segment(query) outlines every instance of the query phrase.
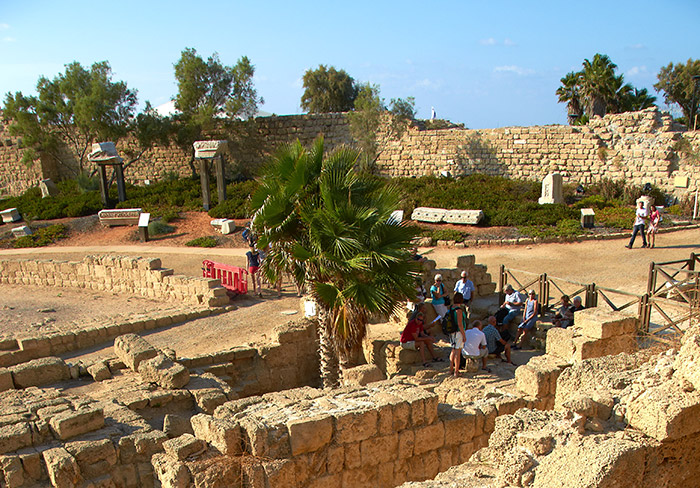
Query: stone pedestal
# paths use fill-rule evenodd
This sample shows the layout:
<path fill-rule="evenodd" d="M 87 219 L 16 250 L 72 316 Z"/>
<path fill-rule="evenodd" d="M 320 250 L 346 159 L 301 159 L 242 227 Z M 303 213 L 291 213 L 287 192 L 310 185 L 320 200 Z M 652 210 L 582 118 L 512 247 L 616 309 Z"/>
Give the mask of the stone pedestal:
<path fill-rule="evenodd" d="M 208 161 L 212 160 L 216 172 L 217 190 L 218 199 L 220 203 L 226 200 L 226 188 L 224 166 L 224 155 L 227 150 L 227 141 L 223 140 L 213 140 L 211 141 L 196 141 L 193 145 L 195 152 L 195 158 L 200 160 L 200 176 L 202 188 L 203 202 L 203 206 L 205 210 L 209 210 L 211 205 L 211 200 L 209 186 L 209 168 Z"/>
<path fill-rule="evenodd" d="M 542 191 L 541 196 L 538 201 L 539 204 L 548 204 L 563 203 L 564 201 L 562 189 L 562 177 L 560 173 L 549 173 L 544 179 L 542 183 Z"/>
<path fill-rule="evenodd" d="M 581 211 L 581 224 L 582 228 L 594 228 L 594 221 L 595 213 L 592 208 L 582 208 Z"/>

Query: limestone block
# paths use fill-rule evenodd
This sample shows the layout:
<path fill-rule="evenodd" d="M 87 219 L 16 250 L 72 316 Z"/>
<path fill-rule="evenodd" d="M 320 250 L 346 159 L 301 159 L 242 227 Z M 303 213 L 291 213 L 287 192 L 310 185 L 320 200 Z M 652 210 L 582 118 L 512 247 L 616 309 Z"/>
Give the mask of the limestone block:
<path fill-rule="evenodd" d="M 457 258 L 457 269 L 462 270 L 468 270 L 475 265 L 475 255 L 462 255 Z"/>
<path fill-rule="evenodd" d="M 447 209 L 424 207 L 418 207 L 413 210 L 411 217 L 411 220 L 420 221 L 426 222 L 437 223 L 442 221 Z"/>
<path fill-rule="evenodd" d="M 571 361 L 574 353 L 574 346 L 573 342 L 574 334 L 574 328 L 564 328 L 554 327 L 547 330 L 546 343 L 546 351 L 547 355 L 555 356 L 564 360 L 565 361 Z"/>
<path fill-rule="evenodd" d="M 444 424 L 445 438 L 445 446 L 453 446 L 468 442 L 474 437 L 476 424 L 476 415 L 471 413 L 445 406 L 446 411 L 441 412 L 440 417 Z"/>
<path fill-rule="evenodd" d="M 535 455 L 540 456 L 548 454 L 553 449 L 553 436 L 547 433 L 536 431 L 528 431 L 526 432 L 520 432 L 516 434 L 518 446 Z"/>
<path fill-rule="evenodd" d="M 19 456 L 0 456 L 0 481 L 4 479 L 5 484 L 3 485 L 9 488 L 19 487 L 24 485 L 24 472 L 21 461 Z"/>
<path fill-rule="evenodd" d="M 96 478 L 109 472 L 113 466 L 117 465 L 117 452 L 110 438 L 93 441 L 78 441 L 66 443 L 64 447 L 76 460 L 80 469 L 81 474 L 86 478 Z"/>
<path fill-rule="evenodd" d="M 45 450 L 42 454 L 49 478 L 53 487 L 58 488 L 72 488 L 76 486 L 80 483 L 81 479 L 78 463 L 72 455 L 63 447 Z"/>
<path fill-rule="evenodd" d="M 372 364 L 358 366 L 344 370 L 343 375 L 343 381 L 345 386 L 357 385 L 358 386 L 363 386 L 370 383 L 386 379 L 384 375 L 377 365 Z"/>
<path fill-rule="evenodd" d="M 580 217 L 581 227 L 584 228 L 593 228 L 595 220 L 595 211 L 591 208 L 582 208 L 580 211 L 581 215 Z"/>
<path fill-rule="evenodd" d="M 11 371 L 6 368 L 0 368 L 0 392 L 15 388 L 13 380 Z"/>
<path fill-rule="evenodd" d="M 32 229 L 28 226 L 24 225 L 19 227 L 12 228 L 12 233 L 14 237 L 18 237 L 29 236 L 33 234 Z"/>
<path fill-rule="evenodd" d="M 28 423 L 24 422 L 19 422 L 17 423 L 0 426 L 0 454 L 2 454 L 15 451 L 32 445 L 32 434 Z"/>
<path fill-rule="evenodd" d="M 573 342 L 575 350 L 572 358 L 574 362 L 579 362 L 583 360 L 622 353 L 633 353 L 637 351 L 638 345 L 635 337 L 629 336 L 616 336 L 605 339 L 596 339 L 583 336 L 573 338 Z"/>
<path fill-rule="evenodd" d="M 205 413 L 212 414 L 218 406 L 223 405 L 228 399 L 225 393 L 221 389 L 215 388 L 204 388 L 202 389 L 194 389 L 190 390 L 195 399 L 197 406 Z"/>
<path fill-rule="evenodd" d="M 609 311 L 599 308 L 590 308 L 576 312 L 576 322 L 574 327 L 581 335 L 599 339 L 606 339 L 610 337 L 624 335 L 632 335 L 636 334 L 637 326 L 637 320 L 635 316 L 622 312 Z"/>
<path fill-rule="evenodd" d="M 546 355 L 531 358 L 528 363 L 517 368 L 515 372 L 516 382 L 516 388 L 527 395 L 537 398 L 541 398 L 554 395 L 556 391 L 556 382 L 562 370 L 566 367 L 566 363 L 554 357 Z"/>
<path fill-rule="evenodd" d="M 438 449 L 444 445 L 445 441 L 445 437 L 444 422 L 437 422 L 437 423 L 425 426 L 415 429 L 414 454 L 417 455 Z"/>
<path fill-rule="evenodd" d="M 287 422 L 287 426 L 291 443 L 292 455 L 296 456 L 300 454 L 308 453 L 318 451 L 330 443 L 333 433 L 333 418 L 329 415 L 323 415 L 297 419 Z"/>
<path fill-rule="evenodd" d="M 180 436 L 163 442 L 163 448 L 167 454 L 176 459 L 182 461 L 191 456 L 201 453 L 206 449 L 206 445 L 204 441 L 195 437 L 191 434 L 184 434 Z"/>
<path fill-rule="evenodd" d="M 185 463 L 172 458 L 164 453 L 155 453 L 151 459 L 151 463 L 153 468 L 154 473 L 163 488 L 187 488 L 191 486 L 191 474 Z"/>
<path fill-rule="evenodd" d="M 112 378 L 111 372 L 105 361 L 99 361 L 87 367 L 87 372 L 93 377 L 94 381 L 101 381 Z"/>
<path fill-rule="evenodd" d="M 235 232 L 236 228 L 236 224 L 233 220 L 225 219 L 222 223 L 220 229 L 221 233 L 225 235 L 231 234 L 231 233 Z"/>
<path fill-rule="evenodd" d="M 395 460 L 398 452 L 398 434 L 394 433 L 390 435 L 374 437 L 365 440 L 360 443 L 360 453 L 362 466 L 373 466 Z"/>
<path fill-rule="evenodd" d="M 189 370 L 180 364 L 174 362 L 162 354 L 158 353 L 155 357 L 140 361 L 138 365 L 138 371 L 144 380 L 150 382 L 155 383 L 164 388 L 170 389 L 183 388 L 189 381 Z"/>
<path fill-rule="evenodd" d="M 3 223 L 10 223 L 17 222 L 22 220 L 22 218 L 17 209 L 18 208 L 9 208 L 0 212 L 0 215 L 2 218 Z"/>
<path fill-rule="evenodd" d="M 46 198 L 52 196 L 58 195 L 58 189 L 54 182 L 49 178 L 42 180 L 39 185 L 42 194 L 42 198 Z"/>
<path fill-rule="evenodd" d="M 138 367 L 141 361 L 153 358 L 158 354 L 157 350 L 141 337 L 135 334 L 126 334 L 116 338 L 114 342 L 114 347 L 115 353 L 125 365 L 134 371 L 138 371 Z"/>
<path fill-rule="evenodd" d="M 19 389 L 26 388 L 30 386 L 39 386 L 58 382 L 70 379 L 70 374 L 68 366 L 62 359 L 55 357 L 45 357 L 10 367 L 10 369 L 15 387 Z"/>
<path fill-rule="evenodd" d="M 58 414 L 49 419 L 49 424 L 54 435 L 59 439 L 64 440 L 75 436 L 102 428 L 104 424 L 104 416 L 102 408 L 87 407 L 74 411 L 65 411 Z"/>
<path fill-rule="evenodd" d="M 686 392 L 674 381 L 669 381 L 661 385 L 648 389 L 629 403 L 627 407 L 626 419 L 629 425 L 660 441 L 673 440 L 691 436 L 700 432 L 700 391 Z"/>
<path fill-rule="evenodd" d="M 239 455 L 242 451 L 240 426 L 227 420 L 215 418 L 209 415 L 203 414 L 199 414 L 192 417 L 190 421 L 194 435 L 198 438 L 204 440 L 224 455 L 230 456 Z"/>
<path fill-rule="evenodd" d="M 290 459 L 275 459 L 264 461 L 262 464 L 265 476 L 266 484 L 265 486 L 276 487 L 291 486 L 298 486 L 296 482 L 295 463 Z"/>
<path fill-rule="evenodd" d="M 446 211 L 442 221 L 452 224 L 477 225 L 484 218 L 484 214 L 482 210 L 469 210 L 451 209 Z"/>
<path fill-rule="evenodd" d="M 335 433 L 335 441 L 340 444 L 343 444 L 362 441 L 377 434 L 377 426 L 378 414 L 376 410 L 366 410 L 362 411 L 353 411 L 333 413 Z"/>
<path fill-rule="evenodd" d="M 683 336 L 680 349 L 674 363 L 675 376 L 685 379 L 693 385 L 696 390 L 700 390 L 700 327 L 696 326 L 691 329 L 687 330 Z"/>

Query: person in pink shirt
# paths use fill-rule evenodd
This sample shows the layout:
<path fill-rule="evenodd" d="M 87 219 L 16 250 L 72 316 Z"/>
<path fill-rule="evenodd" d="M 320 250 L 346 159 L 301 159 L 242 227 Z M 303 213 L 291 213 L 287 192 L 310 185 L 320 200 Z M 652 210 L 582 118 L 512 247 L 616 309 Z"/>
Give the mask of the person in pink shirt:
<path fill-rule="evenodd" d="M 655 248 L 655 236 L 658 230 L 661 219 L 660 213 L 654 205 L 650 205 L 649 210 L 648 219 L 649 217 L 649 227 L 647 231 L 648 242 L 649 248 Z"/>

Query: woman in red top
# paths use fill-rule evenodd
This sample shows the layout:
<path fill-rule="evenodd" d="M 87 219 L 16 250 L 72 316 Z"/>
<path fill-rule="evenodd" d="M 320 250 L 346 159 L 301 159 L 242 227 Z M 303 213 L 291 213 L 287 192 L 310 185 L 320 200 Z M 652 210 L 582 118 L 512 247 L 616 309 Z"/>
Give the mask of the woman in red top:
<path fill-rule="evenodd" d="M 420 303 L 417 307 L 412 317 L 401 334 L 400 340 L 402 348 L 419 351 L 421 355 L 423 366 L 429 366 L 431 361 L 426 361 L 425 352 L 426 346 L 433 361 L 443 361 L 442 358 L 438 358 L 435 353 L 433 345 L 435 339 L 424 330 L 424 311 L 425 303 Z"/>
<path fill-rule="evenodd" d="M 649 213 L 648 217 L 650 222 L 650 225 L 647 231 L 647 235 L 650 249 L 655 247 L 655 236 L 658 230 L 661 219 L 660 213 L 654 205 L 650 205 L 649 209 Z"/>

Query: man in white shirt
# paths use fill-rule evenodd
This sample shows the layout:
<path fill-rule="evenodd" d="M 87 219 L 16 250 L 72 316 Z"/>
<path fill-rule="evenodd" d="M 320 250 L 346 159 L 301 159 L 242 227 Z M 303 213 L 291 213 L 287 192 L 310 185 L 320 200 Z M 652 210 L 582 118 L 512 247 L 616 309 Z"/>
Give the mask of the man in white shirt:
<path fill-rule="evenodd" d="M 472 281 L 468 279 L 468 273 L 466 270 L 461 272 L 461 279 L 455 283 L 454 292 L 458 292 L 462 294 L 464 301 L 467 306 L 471 301 L 472 295 L 475 291 L 475 287 Z"/>
<path fill-rule="evenodd" d="M 505 300 L 501 307 L 506 309 L 507 313 L 501 322 L 504 324 L 509 324 L 521 311 L 524 304 L 524 301 L 520 293 L 513 289 L 512 285 L 508 284 L 505 289 Z"/>
<path fill-rule="evenodd" d="M 462 357 L 466 359 L 481 359 L 482 363 L 482 369 L 488 372 L 491 372 L 487 367 L 487 362 L 488 348 L 485 334 L 482 332 L 483 326 L 481 320 L 477 320 L 473 323 L 471 328 L 465 331 L 466 340 L 462 350 Z"/>
<path fill-rule="evenodd" d="M 645 225 L 645 221 L 648 217 L 647 209 L 644 206 L 644 202 L 641 200 L 637 201 L 638 207 L 635 214 L 635 219 L 632 236 L 627 246 L 628 250 L 632 248 L 635 240 L 638 233 L 641 233 L 643 241 L 642 249 L 647 247 L 646 236 L 644 231 Z"/>

